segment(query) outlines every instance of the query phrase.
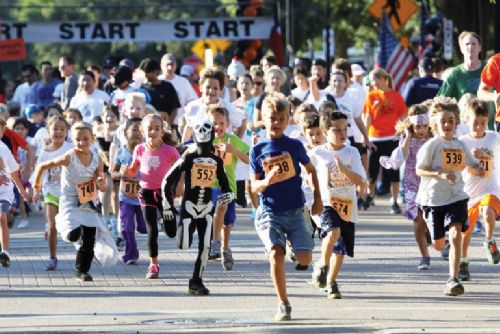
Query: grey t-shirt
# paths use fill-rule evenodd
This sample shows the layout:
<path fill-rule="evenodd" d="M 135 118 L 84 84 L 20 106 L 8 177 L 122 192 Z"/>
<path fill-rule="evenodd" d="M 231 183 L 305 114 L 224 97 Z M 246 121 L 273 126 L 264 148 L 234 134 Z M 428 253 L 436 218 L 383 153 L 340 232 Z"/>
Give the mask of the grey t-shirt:
<path fill-rule="evenodd" d="M 71 100 L 76 93 L 78 86 L 78 77 L 75 73 L 69 77 L 65 78 L 63 89 L 61 93 L 61 107 L 64 109 L 68 108 Z"/>

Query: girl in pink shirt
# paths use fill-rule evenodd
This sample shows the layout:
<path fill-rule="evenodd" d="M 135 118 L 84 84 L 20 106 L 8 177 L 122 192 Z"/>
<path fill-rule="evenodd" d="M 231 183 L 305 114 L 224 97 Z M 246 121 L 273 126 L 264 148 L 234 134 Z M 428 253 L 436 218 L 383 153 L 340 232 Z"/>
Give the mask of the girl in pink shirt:
<path fill-rule="evenodd" d="M 122 166 L 120 171 L 123 176 L 129 177 L 133 177 L 140 171 L 140 179 L 139 184 L 141 189 L 139 193 L 139 198 L 148 227 L 148 244 L 150 259 L 150 263 L 146 279 L 159 279 L 158 252 L 158 211 L 162 213 L 161 183 L 166 173 L 179 157 L 179 154 L 175 147 L 168 145 L 163 142 L 163 137 L 164 133 L 162 120 L 157 114 L 148 114 L 142 121 L 141 126 L 146 142 L 142 144 L 137 145 L 133 153 L 132 166 Z"/>

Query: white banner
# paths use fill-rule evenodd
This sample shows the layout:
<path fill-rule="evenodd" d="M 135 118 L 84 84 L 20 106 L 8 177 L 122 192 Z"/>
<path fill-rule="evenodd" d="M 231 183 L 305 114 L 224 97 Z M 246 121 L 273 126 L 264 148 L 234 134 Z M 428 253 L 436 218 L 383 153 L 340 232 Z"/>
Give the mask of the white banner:
<path fill-rule="evenodd" d="M 0 39 L 12 39 L 23 38 L 26 43 L 64 43 L 129 42 L 180 41 L 189 41 L 203 39 L 243 40 L 250 39 L 268 39 L 273 25 L 273 19 L 269 17 L 223 17 L 219 18 L 211 18 L 157 21 L 125 20 L 91 22 L 83 21 L 68 21 L 39 23 L 35 22 L 25 23 L 0 21 Z"/>

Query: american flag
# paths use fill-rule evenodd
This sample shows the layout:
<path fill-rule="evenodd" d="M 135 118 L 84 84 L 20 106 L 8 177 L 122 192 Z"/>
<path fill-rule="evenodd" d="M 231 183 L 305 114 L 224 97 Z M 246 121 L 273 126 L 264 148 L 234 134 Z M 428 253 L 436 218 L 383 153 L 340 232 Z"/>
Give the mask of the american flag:
<path fill-rule="evenodd" d="M 428 34 L 425 27 L 425 23 L 428 17 L 429 11 L 428 13 L 428 8 L 425 0 L 421 0 L 420 19 L 420 31 L 419 54 L 419 59 L 423 59 L 425 56 L 426 51 L 430 49 L 432 46 L 432 42 L 433 38 L 431 34 Z"/>
<path fill-rule="evenodd" d="M 392 28 L 386 13 L 384 12 L 382 16 L 380 28 L 378 37 L 379 49 L 377 57 L 377 62 L 376 66 L 383 68 L 392 76 L 395 90 L 400 91 L 407 78 L 408 73 L 413 68 L 415 61 L 413 55 L 405 48 L 401 44 L 395 36 Z"/>

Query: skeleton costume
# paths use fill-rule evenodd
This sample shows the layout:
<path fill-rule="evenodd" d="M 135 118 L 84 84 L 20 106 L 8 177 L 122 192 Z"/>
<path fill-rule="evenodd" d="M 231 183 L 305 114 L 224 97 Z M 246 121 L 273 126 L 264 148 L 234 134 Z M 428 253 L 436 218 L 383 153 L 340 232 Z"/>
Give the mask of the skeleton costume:
<path fill-rule="evenodd" d="M 223 194 L 217 200 L 222 203 L 230 203 L 233 198 L 226 175 L 224 171 L 222 159 L 215 155 L 212 142 L 214 137 L 213 127 L 209 121 L 203 119 L 194 129 L 195 150 L 189 150 L 174 164 L 162 181 L 163 201 L 163 213 L 166 230 L 171 231 L 176 226 L 176 222 L 173 205 L 173 194 L 183 172 L 185 174 L 185 189 L 182 202 L 179 222 L 176 229 L 177 246 L 181 249 L 188 249 L 191 245 L 194 231 L 197 230 L 199 238 L 198 253 L 192 278 L 189 282 L 189 293 L 199 295 L 205 295 L 210 292 L 202 283 L 202 274 L 208 260 L 212 228 L 212 223 L 214 208 L 211 200 L 213 183 L 217 176 Z"/>

